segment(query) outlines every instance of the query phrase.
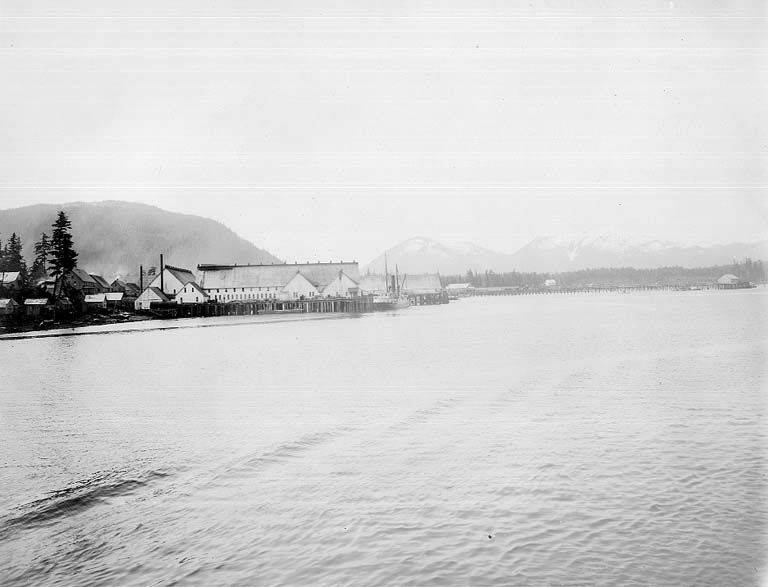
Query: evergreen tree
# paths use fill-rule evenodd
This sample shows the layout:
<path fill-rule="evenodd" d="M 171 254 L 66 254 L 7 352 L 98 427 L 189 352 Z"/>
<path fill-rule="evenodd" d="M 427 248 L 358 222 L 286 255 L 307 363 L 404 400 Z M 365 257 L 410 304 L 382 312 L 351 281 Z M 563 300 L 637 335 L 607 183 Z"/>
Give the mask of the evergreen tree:
<path fill-rule="evenodd" d="M 19 236 L 14 232 L 6 245 L 4 259 L 4 263 L 5 271 L 16 271 L 20 272 L 20 280 L 23 286 L 26 282 L 27 274 L 27 267 L 23 257 L 22 244 Z"/>
<path fill-rule="evenodd" d="M 51 245 L 50 240 L 46 233 L 42 233 L 39 241 L 35 243 L 34 248 L 35 258 L 30 273 L 31 279 L 35 282 L 46 277 L 47 275 L 47 269 L 48 259 L 50 252 Z"/>
<path fill-rule="evenodd" d="M 59 211 L 56 221 L 52 225 L 53 230 L 50 242 L 50 257 L 49 264 L 50 276 L 54 278 L 54 297 L 57 297 L 61 289 L 57 287 L 76 266 L 77 262 L 77 254 L 73 246 L 72 236 L 70 231 L 71 227 L 71 223 L 63 211 Z"/>

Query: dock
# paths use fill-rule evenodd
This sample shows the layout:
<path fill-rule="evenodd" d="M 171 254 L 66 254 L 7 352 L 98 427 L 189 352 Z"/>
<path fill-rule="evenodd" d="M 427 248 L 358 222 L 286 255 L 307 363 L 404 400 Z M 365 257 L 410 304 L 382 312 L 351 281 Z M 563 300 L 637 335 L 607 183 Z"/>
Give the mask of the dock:
<path fill-rule="evenodd" d="M 242 316 L 279 313 L 349 313 L 356 314 L 373 312 L 373 296 L 360 296 L 351 298 L 334 298 L 291 300 L 268 300 L 236 301 L 224 303 L 212 302 L 197 304 L 179 304 L 171 302 L 152 303 L 151 309 L 143 312 L 162 318 L 180 318 L 226 316 Z"/>

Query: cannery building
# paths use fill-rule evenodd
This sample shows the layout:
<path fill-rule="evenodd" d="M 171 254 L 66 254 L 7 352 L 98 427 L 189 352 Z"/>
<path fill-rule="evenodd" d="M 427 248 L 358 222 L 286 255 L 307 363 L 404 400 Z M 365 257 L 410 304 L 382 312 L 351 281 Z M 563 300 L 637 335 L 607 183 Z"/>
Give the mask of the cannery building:
<path fill-rule="evenodd" d="M 359 268 L 357 262 L 341 262 L 335 263 L 281 264 L 255 265 L 198 265 L 201 287 L 214 301 L 223 302 L 270 300 L 286 300 L 309 299 L 318 297 L 331 298 L 342 298 L 355 297 L 360 294 L 359 281 Z"/>

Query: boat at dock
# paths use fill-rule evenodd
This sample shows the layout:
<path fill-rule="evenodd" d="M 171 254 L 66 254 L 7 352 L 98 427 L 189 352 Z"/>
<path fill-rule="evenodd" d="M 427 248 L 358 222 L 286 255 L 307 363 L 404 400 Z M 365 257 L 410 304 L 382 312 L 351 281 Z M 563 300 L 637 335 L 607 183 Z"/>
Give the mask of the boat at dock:
<path fill-rule="evenodd" d="M 373 297 L 373 307 L 374 311 L 390 311 L 408 308 L 411 304 L 410 299 L 402 292 L 402 285 L 397 267 L 395 275 L 389 275 L 388 270 L 386 256 L 385 254 L 385 277 L 386 291 Z"/>
<path fill-rule="evenodd" d="M 374 311 L 389 311 L 407 308 L 411 305 L 409 300 L 406 296 L 386 295 L 382 295 L 380 296 L 375 296 L 373 300 L 373 307 Z"/>

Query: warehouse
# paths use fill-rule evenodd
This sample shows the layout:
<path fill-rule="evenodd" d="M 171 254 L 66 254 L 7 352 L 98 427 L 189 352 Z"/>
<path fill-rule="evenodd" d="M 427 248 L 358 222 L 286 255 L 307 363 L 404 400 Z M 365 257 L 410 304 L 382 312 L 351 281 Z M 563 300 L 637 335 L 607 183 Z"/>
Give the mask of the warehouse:
<path fill-rule="evenodd" d="M 355 297 L 359 295 L 359 268 L 357 262 L 340 262 L 334 263 L 282 264 L 256 265 L 199 265 L 200 287 L 216 302 L 228 302 L 270 300 L 288 300 L 307 299 L 319 297 Z"/>

